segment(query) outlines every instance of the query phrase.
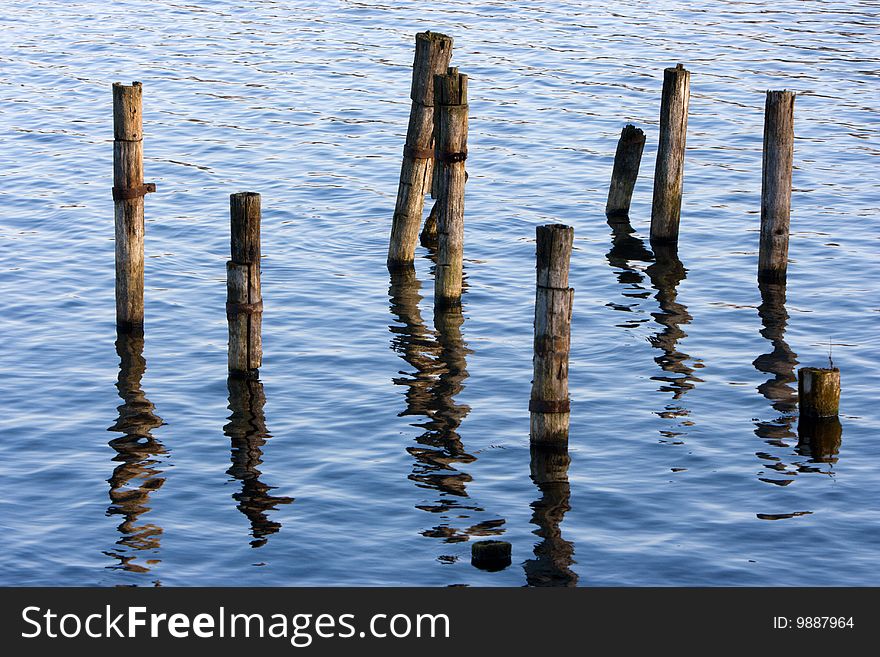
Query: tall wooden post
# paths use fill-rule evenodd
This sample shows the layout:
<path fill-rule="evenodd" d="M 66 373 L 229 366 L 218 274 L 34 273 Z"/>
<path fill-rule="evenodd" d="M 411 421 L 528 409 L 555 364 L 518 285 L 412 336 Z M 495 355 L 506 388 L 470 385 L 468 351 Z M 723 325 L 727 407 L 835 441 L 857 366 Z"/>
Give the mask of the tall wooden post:
<path fill-rule="evenodd" d="M 689 81 L 690 73 L 679 63 L 675 68 L 665 68 L 661 104 L 659 142 L 655 170 L 650 238 L 652 242 L 677 242 L 679 231 L 689 98 Z"/>
<path fill-rule="evenodd" d="M 435 101 L 438 106 L 437 118 L 436 165 L 440 167 L 438 201 L 439 211 L 437 215 L 438 243 L 437 263 L 435 270 L 435 305 L 453 305 L 460 302 L 462 292 L 464 224 L 465 161 L 467 153 L 468 119 L 467 76 L 450 67 L 445 75 L 435 75 Z"/>
<path fill-rule="evenodd" d="M 452 53 L 453 38 L 437 33 L 425 32 L 416 34 L 416 42 L 411 93 L 412 104 L 396 204 L 393 218 L 388 257 L 388 267 L 394 267 L 413 262 L 423 211 L 425 194 L 430 190 L 434 155 L 433 142 L 434 120 L 434 75 L 446 72 Z"/>
<path fill-rule="evenodd" d="M 144 194 L 155 191 L 155 184 L 144 184 L 142 113 L 142 86 L 140 82 L 124 85 L 118 82 L 113 84 L 114 160 L 114 178 L 113 195 L 115 210 L 116 316 L 117 327 L 122 330 L 135 330 L 143 327 L 144 316 Z"/>
<path fill-rule="evenodd" d="M 570 325 L 574 290 L 568 287 L 569 265 L 573 241 L 573 228 L 557 224 L 537 227 L 537 279 L 534 330 L 533 382 L 530 403 L 530 434 L 532 444 L 566 445 L 568 438 L 570 402 L 568 396 L 568 373 L 570 342 Z"/>
<path fill-rule="evenodd" d="M 786 278 L 789 236 L 794 136 L 794 109 L 795 93 L 790 91 L 767 91 L 765 109 L 762 177 L 761 222 L 758 272 L 759 280 L 783 282 Z"/>
<path fill-rule="evenodd" d="M 629 216 L 630 207 L 632 194 L 637 178 L 646 138 L 644 132 L 633 125 L 629 124 L 623 128 L 617 147 L 609 192 L 606 207 L 606 216 L 611 217 Z"/>
<path fill-rule="evenodd" d="M 254 374 L 261 365 L 262 354 L 261 323 L 263 309 L 260 276 L 260 240 L 261 198 L 259 194 L 251 192 L 242 192 L 230 195 L 231 239 L 231 259 L 227 264 L 227 316 L 229 327 L 228 367 L 230 372 L 240 374 Z"/>

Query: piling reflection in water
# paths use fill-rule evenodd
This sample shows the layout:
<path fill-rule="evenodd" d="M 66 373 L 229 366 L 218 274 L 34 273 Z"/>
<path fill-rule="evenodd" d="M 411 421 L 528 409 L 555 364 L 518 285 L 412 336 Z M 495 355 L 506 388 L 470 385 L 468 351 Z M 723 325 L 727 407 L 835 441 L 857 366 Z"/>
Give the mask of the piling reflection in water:
<path fill-rule="evenodd" d="M 231 466 L 226 472 L 241 482 L 241 490 L 231 496 L 238 502 L 237 507 L 250 521 L 251 547 L 260 547 L 268 541 L 268 537 L 281 529 L 281 524 L 269 518 L 269 512 L 275 510 L 277 505 L 293 503 L 293 498 L 269 494 L 275 487 L 267 485 L 260 480 L 261 471 L 257 467 L 262 463 L 263 447 L 271 436 L 266 427 L 264 411 L 265 399 L 263 384 L 255 376 L 235 375 L 228 378 L 229 408 L 233 413 L 223 431 L 231 440 Z"/>
<path fill-rule="evenodd" d="M 673 401 L 657 414 L 662 417 L 672 419 L 689 415 L 689 410 L 680 403 L 684 394 L 702 380 L 694 374 L 695 369 L 703 367 L 702 362 L 679 350 L 677 343 L 688 335 L 681 327 L 693 321 L 686 306 L 677 300 L 677 287 L 686 277 L 687 272 L 677 255 L 677 247 L 673 245 L 655 244 L 650 251 L 641 239 L 635 236 L 628 218 L 618 216 L 607 219 L 612 231 L 612 246 L 606 257 L 610 265 L 618 271 L 618 280 L 627 288 L 623 296 L 637 301 L 627 304 L 609 304 L 613 309 L 630 312 L 640 309 L 641 301 L 653 295 L 645 284 L 645 276 L 650 282 L 659 310 L 651 313 L 653 320 L 663 328 L 648 337 L 650 345 L 663 352 L 654 359 L 664 374 L 653 376 L 652 380 L 661 382 L 659 391 L 672 393 Z M 618 326 L 625 328 L 637 328 L 649 320 L 636 316 L 631 320 Z M 662 435 L 673 441 L 683 432 L 663 430 Z M 644 263 L 649 266 L 643 268 L 633 263 Z"/>
<path fill-rule="evenodd" d="M 773 447 L 788 449 L 796 435 L 792 428 L 797 417 L 796 367 L 798 363 L 797 356 L 784 339 L 789 317 L 786 307 L 786 283 L 759 281 L 761 301 L 758 311 L 762 324 L 761 335 L 771 343 L 772 350 L 756 358 L 752 363 L 758 371 L 771 376 L 756 389 L 769 401 L 778 415 L 771 421 L 756 420 L 755 434 Z M 789 485 L 798 473 L 823 472 L 817 464 L 837 462 L 836 456 L 841 440 L 842 430 L 838 418 L 817 421 L 803 418 L 797 424 L 797 454 L 808 457 L 808 461 L 798 461 L 787 465 L 781 455 L 762 451 L 756 452 L 761 464 L 773 473 L 759 472 L 759 479 L 766 483 L 781 486 Z"/>
<path fill-rule="evenodd" d="M 667 376 L 656 376 L 651 379 L 667 383 L 659 389 L 673 393 L 673 399 L 678 400 L 689 390 L 702 380 L 694 375 L 694 369 L 703 366 L 701 362 L 678 350 L 678 341 L 686 337 L 686 333 L 681 327 L 691 322 L 692 318 L 686 306 L 677 300 L 677 287 L 686 277 L 686 270 L 677 255 L 677 246 L 658 244 L 652 246 L 654 254 L 654 261 L 646 271 L 656 292 L 656 299 L 659 305 L 659 312 L 651 313 L 657 322 L 664 328 L 649 339 L 653 346 L 663 351 L 655 360 Z M 668 416 L 688 415 L 687 410 L 677 407 L 670 407 Z M 690 360 L 694 361 L 694 367 L 687 365 Z"/>
<path fill-rule="evenodd" d="M 108 480 L 110 503 L 107 509 L 108 516 L 121 516 L 122 520 L 117 528 L 121 536 L 114 549 L 104 553 L 120 562 L 110 567 L 138 573 L 145 573 L 160 562 L 158 558 L 162 528 L 152 523 L 142 523 L 140 517 L 150 512 L 150 495 L 164 484 L 161 465 L 167 454 L 163 444 L 153 437 L 151 432 L 163 424 L 163 420 L 154 413 L 154 406 L 146 397 L 141 387 L 141 381 L 147 365 L 143 356 L 144 340 L 142 331 L 117 332 L 116 349 L 121 362 L 117 383 L 118 394 L 124 403 L 118 407 L 119 419 L 107 430 L 124 434 L 108 443 L 117 452 L 112 461 L 119 463 Z"/>
<path fill-rule="evenodd" d="M 470 501 L 466 488 L 472 477 L 455 466 L 475 461 L 476 457 L 466 451 L 458 433 L 458 427 L 471 409 L 466 405 L 457 403 L 454 398 L 463 388 L 468 375 L 466 357 L 470 352 L 462 337 L 463 314 L 460 306 L 437 308 L 434 318 L 434 332 L 425 325 L 419 307 L 421 286 L 413 266 L 396 268 L 392 271 L 389 292 L 391 312 L 398 322 L 389 326 L 392 335 L 391 346 L 414 370 L 393 379 L 394 383 L 406 387 L 406 409 L 399 415 L 424 417 L 424 421 L 414 422 L 413 426 L 425 430 L 416 439 L 417 444 L 406 449 L 415 461 L 409 479 L 422 489 L 438 493 L 438 498 L 416 505 L 419 509 L 440 515 L 440 522 L 421 533 L 426 536 L 439 538 L 448 543 L 467 541 L 470 537 L 502 534 L 504 520 L 495 518 L 478 521 L 465 528 L 455 528 L 451 519 L 472 519 L 485 510 Z"/>
<path fill-rule="evenodd" d="M 531 476 L 542 496 L 531 504 L 533 511 L 531 522 L 539 527 L 533 533 L 542 539 L 534 548 L 535 558 L 523 563 L 528 586 L 546 586 L 573 587 L 577 585 L 578 575 L 572 571 L 574 545 L 562 537 L 560 526 L 566 513 L 570 508 L 570 487 L 568 479 L 569 456 L 566 448 L 531 445 Z"/>

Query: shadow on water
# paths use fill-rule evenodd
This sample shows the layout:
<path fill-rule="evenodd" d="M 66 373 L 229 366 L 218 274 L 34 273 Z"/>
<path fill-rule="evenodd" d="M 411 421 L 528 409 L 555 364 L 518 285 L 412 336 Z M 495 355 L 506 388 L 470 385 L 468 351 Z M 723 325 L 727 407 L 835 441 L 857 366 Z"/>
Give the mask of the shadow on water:
<path fill-rule="evenodd" d="M 562 537 L 560 526 L 566 513 L 570 508 L 570 485 L 568 479 L 569 456 L 566 448 L 555 449 L 550 447 L 532 445 L 531 450 L 531 477 L 542 495 L 530 505 L 533 510 L 531 522 L 539 528 L 532 532 L 542 539 L 534 548 L 535 558 L 523 563 L 528 586 L 575 587 L 579 576 L 572 571 L 574 545 Z"/>
<path fill-rule="evenodd" d="M 269 494 L 275 487 L 267 485 L 260 480 L 261 471 L 257 467 L 262 463 L 263 447 L 271 436 L 266 427 L 264 411 L 265 399 L 263 384 L 256 377 L 230 376 L 227 381 L 229 396 L 229 410 L 233 411 L 223 432 L 231 439 L 231 466 L 226 472 L 241 482 L 241 490 L 231 496 L 238 502 L 237 508 L 250 520 L 251 546 L 257 548 L 267 543 L 268 537 L 281 529 L 281 523 L 269 519 L 269 512 L 275 510 L 277 505 L 293 503 L 293 498 Z"/>
<path fill-rule="evenodd" d="M 654 359 L 664 373 L 650 378 L 661 383 L 659 391 L 672 393 L 672 400 L 658 415 L 667 419 L 686 418 L 690 412 L 681 402 L 683 395 L 703 380 L 694 375 L 695 369 L 703 367 L 702 361 L 693 358 L 678 348 L 678 342 L 688 335 L 682 328 L 693 320 L 686 306 L 677 300 L 677 287 L 686 277 L 687 271 L 679 259 L 675 245 L 654 244 L 650 251 L 635 233 L 627 217 L 614 216 L 607 219 L 612 232 L 612 246 L 606 256 L 609 264 L 618 271 L 618 280 L 625 288 L 624 296 L 635 301 L 625 304 L 612 303 L 608 305 L 616 310 L 633 312 L 641 308 L 642 301 L 653 295 L 646 285 L 646 277 L 654 291 L 653 296 L 660 308 L 650 314 L 661 329 L 647 338 L 651 346 L 663 352 Z M 648 320 L 635 315 L 633 319 L 618 325 L 622 328 L 637 328 Z M 661 434 L 672 442 L 680 442 L 675 438 L 683 432 L 662 430 Z M 687 426 L 690 422 L 684 419 L 680 424 Z"/>
<path fill-rule="evenodd" d="M 809 459 L 786 464 L 780 455 L 762 451 L 756 453 L 763 466 L 773 473 L 760 472 L 758 477 L 763 482 L 779 486 L 789 485 L 798 473 L 822 472 L 820 463 L 834 464 L 841 440 L 842 426 L 837 418 L 814 420 L 803 418 L 798 422 L 796 434 L 792 429 L 797 417 L 796 367 L 798 363 L 797 356 L 784 339 L 789 317 L 786 308 L 786 283 L 759 281 L 761 301 L 758 311 L 762 324 L 761 335 L 771 343 L 772 351 L 757 357 L 753 362 L 754 367 L 760 372 L 771 376 L 756 389 L 770 402 L 778 417 L 768 421 L 756 420 L 755 434 L 772 447 L 789 449 L 789 440 L 798 438 L 796 453 Z"/>
<path fill-rule="evenodd" d="M 436 494 L 436 498 L 417 505 L 419 509 L 439 515 L 439 523 L 421 533 L 425 536 L 439 538 L 448 543 L 468 541 L 471 536 L 497 535 L 503 533 L 504 520 L 495 518 L 477 522 L 465 528 L 455 528 L 451 519 L 471 519 L 485 510 L 471 501 L 466 488 L 472 477 L 456 466 L 476 461 L 476 457 L 467 452 L 458 433 L 458 428 L 471 409 L 466 405 L 457 403 L 454 398 L 461 391 L 468 376 L 466 358 L 470 352 L 462 336 L 463 313 L 460 306 L 435 310 L 433 331 L 424 324 L 419 307 L 421 286 L 413 266 L 392 270 L 389 292 L 391 312 L 398 322 L 389 326 L 392 335 L 391 346 L 414 370 L 399 372 L 402 376 L 393 379 L 393 383 L 406 387 L 406 409 L 399 415 L 425 418 L 411 425 L 424 431 L 414 440 L 417 444 L 406 448 L 415 461 L 409 478 L 419 487 Z"/>
<path fill-rule="evenodd" d="M 117 383 L 118 394 L 124 403 L 118 407 L 119 417 L 108 430 L 124 434 L 110 441 L 109 445 L 117 452 L 112 461 L 119 463 L 108 480 L 110 486 L 109 495 L 111 502 L 107 509 L 107 516 L 122 516 L 117 529 L 121 536 L 112 550 L 106 551 L 106 555 L 118 560 L 118 564 L 109 567 L 144 574 L 161 561 L 158 557 L 162 528 L 149 522 L 142 523 L 140 517 L 150 512 L 150 495 L 165 483 L 161 465 L 167 454 L 165 447 L 153 437 L 151 432 L 165 423 L 154 413 L 155 407 L 146 397 L 141 387 L 141 381 L 146 369 L 146 362 L 143 356 L 144 340 L 142 332 L 118 332 L 115 347 L 120 359 L 120 368 Z"/>

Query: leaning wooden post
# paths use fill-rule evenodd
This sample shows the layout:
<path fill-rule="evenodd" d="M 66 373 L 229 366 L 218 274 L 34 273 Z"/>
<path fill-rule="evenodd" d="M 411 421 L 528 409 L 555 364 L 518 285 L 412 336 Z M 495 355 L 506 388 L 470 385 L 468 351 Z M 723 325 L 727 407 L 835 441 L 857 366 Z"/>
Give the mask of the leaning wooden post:
<path fill-rule="evenodd" d="M 532 444 L 567 445 L 569 424 L 568 371 L 570 344 L 570 325 L 574 290 L 568 287 L 569 265 L 573 241 L 573 228 L 557 224 L 537 227 L 537 279 L 534 330 L 533 382 L 530 403 L 530 434 Z"/>
<path fill-rule="evenodd" d="M 650 238 L 652 242 L 677 242 L 679 231 L 689 98 L 689 81 L 690 73 L 679 63 L 675 68 L 665 68 L 661 104 L 659 142 L 655 170 Z"/>
<path fill-rule="evenodd" d="M 438 244 L 437 262 L 435 270 L 435 305 L 453 305 L 460 302 L 462 292 L 464 224 L 465 160 L 467 156 L 468 117 L 467 76 L 459 73 L 457 68 L 449 68 L 447 74 L 435 76 L 435 101 L 438 105 L 437 120 L 437 134 L 435 160 L 440 169 L 438 199 L 439 210 L 437 214 Z"/>
<path fill-rule="evenodd" d="M 114 159 L 114 172 L 113 195 L 115 210 L 116 316 L 117 327 L 123 331 L 143 328 L 144 313 L 144 194 L 155 191 L 155 184 L 144 184 L 142 113 L 142 84 L 134 81 L 131 85 L 113 83 Z"/>
<path fill-rule="evenodd" d="M 643 131 L 628 123 L 623 129 L 618 143 L 615 157 L 610 188 L 606 205 L 606 217 L 620 217 L 629 215 L 632 194 L 637 178 L 646 138 Z"/>
<path fill-rule="evenodd" d="M 838 368 L 823 368 L 805 367 L 798 370 L 798 398 L 801 417 L 814 418 L 824 418 L 838 416 L 840 392 L 840 372 Z"/>
<path fill-rule="evenodd" d="M 794 138 L 794 109 L 795 93 L 790 91 L 766 91 L 762 176 L 761 221 L 758 275 L 760 280 L 771 281 L 784 281 L 786 277 L 788 254 Z"/>
<path fill-rule="evenodd" d="M 229 329 L 228 369 L 233 374 L 255 374 L 261 365 L 262 353 L 261 328 L 262 308 L 260 273 L 260 240 L 261 198 L 259 194 L 251 192 L 243 192 L 230 195 L 231 239 L 231 259 L 227 264 L 227 316 Z"/>
<path fill-rule="evenodd" d="M 416 42 L 411 93 L 412 104 L 396 204 L 393 218 L 388 257 L 388 267 L 396 267 L 413 262 L 423 211 L 425 194 L 430 190 L 433 162 L 434 87 L 433 76 L 446 71 L 452 54 L 452 38 L 439 33 L 425 32 L 416 34 Z"/>

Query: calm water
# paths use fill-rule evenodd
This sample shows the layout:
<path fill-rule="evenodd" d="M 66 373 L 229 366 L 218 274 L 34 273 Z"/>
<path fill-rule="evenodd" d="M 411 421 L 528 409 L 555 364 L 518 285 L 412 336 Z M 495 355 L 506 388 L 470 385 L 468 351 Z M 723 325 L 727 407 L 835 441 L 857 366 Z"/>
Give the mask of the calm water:
<path fill-rule="evenodd" d="M 880 585 L 880 419 L 876 392 L 880 347 L 878 6 L 868 2 L 713 2 L 698 11 L 684 3 L 545 3 L 295 2 L 128 3 L 6 2 L 0 48 L 0 269 L 3 283 L 0 472 L 0 583 L 32 585 Z M 466 292 L 462 315 L 433 315 L 430 255 L 420 247 L 414 274 L 388 278 L 385 257 L 408 113 L 413 34 L 426 28 L 455 36 L 453 63 L 470 75 L 471 127 L 466 229 Z M 531 461 L 528 438 L 535 225 L 557 221 L 574 226 L 570 460 Z M 114 323 L 111 90 L 116 80 L 144 82 L 146 176 L 160 191 L 147 197 L 145 339 L 117 339 Z M 264 363 L 260 383 L 227 382 L 225 298 L 229 194 L 244 189 L 263 194 Z M 756 280 L 764 90 L 796 89 L 796 158 L 788 287 L 759 290 Z M 652 252 L 646 240 L 663 68 L 681 61 L 693 74 L 679 259 Z M 830 342 L 843 382 L 841 426 L 818 441 L 799 440 L 792 382 L 796 364 L 827 364 Z M 648 138 L 630 225 L 607 225 L 603 211 L 617 136 L 627 120 L 645 128 Z M 513 564 L 497 573 L 470 565 L 471 542 L 488 536 L 512 542 Z"/>

